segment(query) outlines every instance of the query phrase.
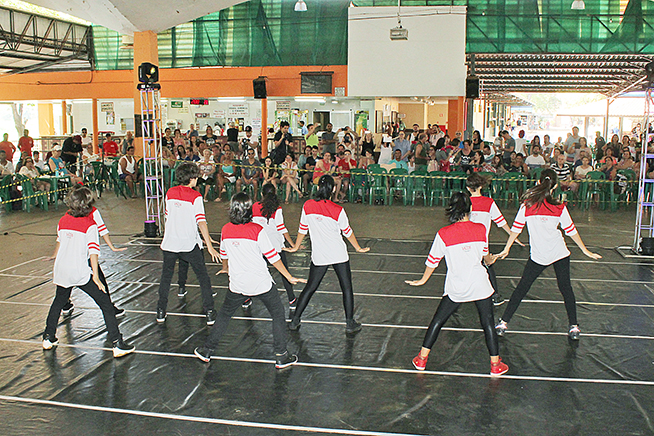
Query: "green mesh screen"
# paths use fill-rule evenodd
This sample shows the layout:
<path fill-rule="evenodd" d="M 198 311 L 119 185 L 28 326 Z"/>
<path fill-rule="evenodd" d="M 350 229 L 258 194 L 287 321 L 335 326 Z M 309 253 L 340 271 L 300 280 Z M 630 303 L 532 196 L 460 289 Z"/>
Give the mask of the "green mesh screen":
<path fill-rule="evenodd" d="M 252 0 L 173 28 L 158 35 L 160 66 L 164 68 L 198 66 L 343 65 L 347 64 L 347 10 L 350 0 L 306 0 L 308 11 L 300 13 L 294 11 L 295 0 Z M 505 53 L 654 54 L 654 2 L 649 0 L 585 0 L 586 9 L 582 11 L 570 10 L 571 0 L 401 0 L 404 6 L 468 5 L 466 49 L 468 53 Z M 121 37 L 115 32 L 99 26 L 93 26 L 96 69 L 132 69 L 132 51 L 120 49 Z M 397 6 L 397 0 L 352 0 L 356 6 Z"/>

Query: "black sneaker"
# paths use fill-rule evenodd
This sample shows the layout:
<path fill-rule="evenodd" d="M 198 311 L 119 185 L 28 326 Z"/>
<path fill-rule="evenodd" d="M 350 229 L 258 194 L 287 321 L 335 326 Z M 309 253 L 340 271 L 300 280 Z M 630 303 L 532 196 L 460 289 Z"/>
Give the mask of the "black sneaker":
<path fill-rule="evenodd" d="M 209 363 L 211 359 L 212 351 L 212 350 L 204 346 L 200 347 L 194 349 L 194 355 L 204 362 Z"/>
<path fill-rule="evenodd" d="M 126 313 L 125 309 L 119 308 L 118 309 L 115 305 L 114 307 L 115 317 L 117 318 L 121 318 L 125 316 L 126 314 Z"/>
<path fill-rule="evenodd" d="M 156 319 L 158 323 L 162 323 L 165 322 L 167 315 L 166 310 L 164 309 L 158 308 L 157 311 L 157 315 Z"/>
<path fill-rule="evenodd" d="M 300 320 L 298 319 L 293 318 L 288 325 L 288 329 L 292 331 L 298 331 L 300 328 Z"/>
<path fill-rule="evenodd" d="M 208 326 L 213 326 L 217 317 L 217 313 L 215 310 L 211 309 L 206 312 L 206 321 Z"/>
<path fill-rule="evenodd" d="M 252 303 L 252 299 L 251 298 L 247 298 L 242 305 L 243 310 L 247 310 L 251 307 Z"/>
<path fill-rule="evenodd" d="M 492 301 L 494 305 L 494 306 L 498 306 L 502 305 L 505 301 L 498 292 L 495 292 L 492 296 Z"/>
<path fill-rule="evenodd" d="M 122 338 L 118 339 L 120 340 L 114 341 L 113 346 L 113 354 L 114 358 L 118 358 L 126 355 L 131 353 L 135 351 L 135 347 L 124 342 Z"/>
<path fill-rule="evenodd" d="M 62 309 L 62 315 L 65 317 L 69 317 L 72 315 L 74 308 L 74 306 L 72 302 L 70 300 Z"/>
<path fill-rule="evenodd" d="M 55 335 L 50 335 L 44 334 L 43 339 L 42 346 L 43 344 L 43 349 L 48 350 L 49 350 L 58 345 L 58 340 Z"/>
<path fill-rule="evenodd" d="M 346 333 L 350 334 L 358 332 L 362 329 L 362 324 L 353 319 L 352 320 L 348 320 L 346 323 Z"/>
<path fill-rule="evenodd" d="M 178 290 L 178 292 L 177 296 L 180 298 L 182 298 L 186 296 L 187 292 L 186 288 L 182 286 L 180 286 Z"/>
<path fill-rule="evenodd" d="M 276 363 L 275 365 L 276 369 L 283 369 L 288 367 L 298 362 L 298 356 L 289 354 L 287 350 L 286 352 L 280 355 L 276 353 Z"/>
<path fill-rule="evenodd" d="M 578 325 L 570 325 L 568 335 L 570 339 L 575 340 L 579 340 L 580 335 L 581 333 L 579 328 Z"/>

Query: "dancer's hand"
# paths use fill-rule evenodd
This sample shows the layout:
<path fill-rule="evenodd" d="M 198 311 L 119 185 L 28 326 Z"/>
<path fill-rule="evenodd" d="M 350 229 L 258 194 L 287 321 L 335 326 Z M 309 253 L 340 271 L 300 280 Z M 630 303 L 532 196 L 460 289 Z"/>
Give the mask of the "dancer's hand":
<path fill-rule="evenodd" d="M 595 260 L 598 260 L 602 258 L 603 257 L 599 254 L 588 251 L 590 250 L 586 250 L 582 252 L 588 257 Z"/>
<path fill-rule="evenodd" d="M 217 275 L 224 274 L 228 274 L 228 270 L 224 268 L 222 269 L 215 274 Z"/>
<path fill-rule="evenodd" d="M 288 247 L 283 247 L 282 250 L 287 252 L 292 253 L 297 252 L 299 248 L 298 246 L 292 246 L 294 247 L 286 248 Z"/>
<path fill-rule="evenodd" d="M 101 291 L 106 293 L 105 287 L 101 281 L 98 276 L 94 275 L 93 278 L 94 283 L 96 284 Z"/>
<path fill-rule="evenodd" d="M 495 263 L 495 262 L 498 258 L 498 255 L 490 254 L 489 254 L 485 256 L 484 257 L 483 259 L 486 266 L 490 266 Z"/>
<path fill-rule="evenodd" d="M 359 253 L 365 253 L 370 251 L 370 247 L 359 247 L 359 248 L 355 250 Z"/>
<path fill-rule="evenodd" d="M 413 286 L 419 286 L 424 285 L 426 281 L 421 279 L 422 280 L 405 280 L 405 283 L 410 285 Z"/>
<path fill-rule="evenodd" d="M 515 240 L 515 241 L 519 246 L 524 247 L 525 247 L 525 244 L 523 243 L 518 239 Z"/>
<path fill-rule="evenodd" d="M 294 277 L 290 277 L 292 278 L 288 279 L 289 282 L 294 285 L 300 283 L 307 283 L 307 281 L 306 279 L 302 279 Z"/>
<path fill-rule="evenodd" d="M 504 259 L 508 256 L 509 252 L 509 250 L 505 250 L 507 249 L 504 250 L 496 255 L 496 259 Z"/>
<path fill-rule="evenodd" d="M 128 247 L 118 248 L 114 246 L 113 246 L 111 247 L 110 247 L 113 252 L 119 252 L 124 251 L 128 249 Z"/>
<path fill-rule="evenodd" d="M 218 252 L 210 245 L 207 246 L 208 251 L 211 256 L 212 260 L 217 263 L 221 263 L 220 257 Z"/>

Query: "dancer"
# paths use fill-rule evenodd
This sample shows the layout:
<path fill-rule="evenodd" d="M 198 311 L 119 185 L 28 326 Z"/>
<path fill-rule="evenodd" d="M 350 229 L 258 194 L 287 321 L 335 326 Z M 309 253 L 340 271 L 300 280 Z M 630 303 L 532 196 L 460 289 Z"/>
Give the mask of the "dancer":
<path fill-rule="evenodd" d="M 113 244 L 109 236 L 109 232 L 103 220 L 99 210 L 95 207 L 92 207 L 90 216 L 96 224 L 99 234 L 103 238 L 105 242 L 113 252 L 118 252 L 127 250 L 127 247 L 120 248 L 116 248 Z M 99 277 L 104 287 L 104 291 L 111 301 L 109 290 L 109 287 L 100 265 L 98 263 L 98 269 Z M 65 317 L 70 317 L 74 310 L 74 305 L 70 299 L 62 309 L 62 315 Z M 116 318 L 120 318 L 126 315 L 125 309 L 119 308 L 112 302 L 111 302 Z M 55 254 L 53 258 L 57 255 Z"/>
<path fill-rule="evenodd" d="M 277 189 L 272 183 L 266 183 L 262 189 L 262 201 L 254 203 L 252 221 L 263 227 L 269 239 L 279 254 L 283 264 L 288 270 L 288 263 L 286 254 L 283 250 L 285 239 L 292 248 L 294 243 L 287 230 L 284 223 L 283 213 L 278 199 L 276 193 Z M 292 285 L 282 274 L 282 281 L 286 290 L 291 314 L 296 310 L 296 299 Z M 252 299 L 248 298 L 243 304 L 243 309 L 248 309 L 252 303 Z"/>
<path fill-rule="evenodd" d="M 559 223 L 565 234 L 571 237 L 585 255 L 593 259 L 601 259 L 600 255 L 589 251 L 582 241 L 569 214 L 567 207 L 551 197 L 558 184 L 557 174 L 552 169 L 546 169 L 541 174 L 538 184 L 524 193 L 522 200 L 523 202 L 514 221 L 509 238 L 503 251 L 496 256 L 502 259 L 507 256 L 512 245 L 526 224 L 528 228 L 530 243 L 530 256 L 524 269 L 521 279 L 513 293 L 503 314 L 495 328 L 498 335 L 503 336 L 512 317 L 533 283 L 547 266 L 553 265 L 559 289 L 563 297 L 569 323 L 568 336 L 575 341 L 579 339 L 580 331 L 577 319 L 575 296 L 570 281 L 570 253 L 558 228 Z"/>
<path fill-rule="evenodd" d="M 323 175 L 318 182 L 318 190 L 314 199 L 304 202 L 297 239 L 294 246 L 286 251 L 293 252 L 298 250 L 307 232 L 311 233 L 312 251 L 308 282 L 298 299 L 297 309 L 288 328 L 297 331 L 300 327 L 300 318 L 310 299 L 316 290 L 330 265 L 336 273 L 342 291 L 346 320 L 346 333 L 354 333 L 361 330 L 361 324 L 354 319 L 354 303 L 350 264 L 346 246 L 341 236 L 341 232 L 359 253 L 369 252 L 369 247 L 361 248 L 350 226 L 345 210 L 340 206 L 329 200 L 332 196 L 335 184 L 334 179 L 329 175 Z"/>
<path fill-rule="evenodd" d="M 48 314 L 42 345 L 44 349 L 49 350 L 59 344 L 56 335 L 57 323 L 62 309 L 69 300 L 73 287 L 78 287 L 92 298 L 102 311 L 109 337 L 113 344 L 113 357 L 121 357 L 134 351 L 134 347 L 125 343 L 120 333 L 111 301 L 106 293 L 98 270 L 99 242 L 97 226 L 91 216 L 94 199 L 90 189 L 81 185 L 75 185 L 65 199 L 69 209 L 60 220 L 58 224 L 53 277 L 53 283 L 57 286 L 55 297 Z"/>
<path fill-rule="evenodd" d="M 165 322 L 169 291 L 176 260 L 180 259 L 191 265 L 199 281 L 203 302 L 203 310 L 206 316 L 207 325 L 213 325 L 216 317 L 210 279 L 208 275 L 202 250 L 202 244 L 201 233 L 209 253 L 214 261 L 218 262 L 218 252 L 213 248 L 205 216 L 203 201 L 201 194 L 193 189 L 197 184 L 200 173 L 198 166 L 192 162 L 184 162 L 176 170 L 175 175 L 179 186 L 172 187 L 167 191 L 165 201 L 165 208 L 166 219 L 164 236 L 161 245 L 163 252 L 163 264 L 159 290 L 159 296 L 156 319 L 159 324 Z M 180 278 L 180 294 L 186 292 L 182 286 Z M 180 275 L 183 266 L 180 262 Z M 186 264 L 185 271 L 189 268 Z"/>
<path fill-rule="evenodd" d="M 482 196 L 481 191 L 489 184 L 489 179 L 476 173 L 472 173 L 466 180 L 466 187 L 470 194 L 471 205 L 470 221 L 483 224 L 486 229 L 487 241 L 490 231 L 490 226 L 491 219 L 499 227 L 505 230 L 511 236 L 511 230 L 501 212 L 492 198 Z M 500 295 L 495 272 L 492 265 L 483 264 L 487 271 L 494 293 L 492 297 L 494 305 L 500 305 L 504 303 L 504 299 Z M 525 246 L 519 240 L 515 240 L 521 246 Z"/>
<path fill-rule="evenodd" d="M 242 192 L 232 197 L 229 213 L 230 222 L 221 229 L 220 255 L 223 266 L 217 274 L 225 273 L 229 274 L 229 287 L 215 323 L 204 345 L 195 349 L 194 354 L 202 361 L 209 363 L 213 350 L 217 347 L 222 336 L 225 332 L 228 324 L 236 309 L 249 298 L 258 297 L 264 304 L 272 317 L 273 338 L 277 369 L 285 368 L 297 362 L 297 356 L 288 354 L 284 312 L 276 287 L 266 265 L 264 257 L 292 284 L 305 281 L 292 276 L 283 264 L 277 251 L 261 226 L 253 222 L 252 201 L 246 193 Z"/>
<path fill-rule="evenodd" d="M 470 220 L 471 203 L 469 195 L 463 192 L 455 192 L 450 199 L 446 214 L 451 224 L 439 230 L 432 245 L 429 255 L 425 263 L 426 267 L 422 279 L 413 281 L 407 280 L 406 283 L 413 286 L 420 286 L 425 284 L 444 256 L 447 264 L 444 294 L 426 333 L 420 353 L 412 361 L 415 368 L 419 370 L 425 369 L 429 354 L 444 324 L 463 302 L 475 302 L 478 312 L 481 325 L 484 331 L 491 364 L 490 376 L 500 376 L 508 371 L 508 366 L 502 362 L 499 355 L 497 335 L 493 327 L 494 320 L 492 299 L 493 289 L 488 276 L 481 263 L 483 259 L 488 266 L 495 261 L 495 256 L 489 254 L 485 226 Z"/>

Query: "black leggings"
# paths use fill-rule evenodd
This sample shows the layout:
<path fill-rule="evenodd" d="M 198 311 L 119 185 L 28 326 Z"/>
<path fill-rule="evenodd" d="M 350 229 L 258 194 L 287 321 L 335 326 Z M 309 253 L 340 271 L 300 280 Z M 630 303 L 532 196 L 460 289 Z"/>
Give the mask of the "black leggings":
<path fill-rule="evenodd" d="M 331 265 L 337 275 L 343 296 L 343 301 L 346 319 L 348 321 L 353 320 L 354 316 L 354 303 L 352 283 L 352 278 L 349 260 L 345 262 Z M 309 275 L 306 285 L 298 298 L 297 309 L 294 316 L 294 320 L 299 321 L 301 316 L 313 294 L 314 294 L 322 280 L 330 265 L 325 265 L 317 266 L 312 262 L 310 266 Z"/>
<path fill-rule="evenodd" d="M 294 289 L 293 291 L 293 286 L 284 276 L 280 274 L 282 278 L 282 282 L 287 293 L 287 295 L 289 302 L 294 300 L 295 298 Z M 279 252 L 283 264 L 286 268 L 288 271 L 288 262 L 286 252 L 282 251 Z"/>
<path fill-rule="evenodd" d="M 517 309 L 522 300 L 527 294 L 532 284 L 549 265 L 540 265 L 529 258 L 525 266 L 521 279 L 512 295 L 501 319 L 508 323 Z M 553 263 L 554 270 L 556 275 L 559 290 L 563 297 L 566 310 L 568 316 L 569 324 L 573 325 L 577 325 L 576 303 L 570 280 L 570 257 L 568 256 Z"/>
<path fill-rule="evenodd" d="M 494 318 L 492 296 L 485 299 L 474 301 L 478 311 L 481 326 L 484 331 L 487 346 L 490 356 L 499 356 L 498 341 L 494 326 Z M 423 348 L 431 349 L 435 342 L 444 324 L 449 318 L 459 307 L 462 303 L 453 302 L 448 296 L 444 296 L 441 301 L 433 318 L 429 326 L 423 342 Z"/>
<path fill-rule="evenodd" d="M 497 282 L 496 274 L 494 270 L 493 265 L 487 265 L 482 262 L 482 265 L 486 268 L 490 283 L 495 293 L 499 292 L 499 290 Z"/>
<path fill-rule="evenodd" d="M 112 301 L 110 296 L 109 287 L 104 274 L 99 264 L 98 265 L 98 272 L 99 278 L 101 282 L 104 286 L 105 287 L 105 291 L 104 291 L 109 299 L 110 302 L 114 308 L 115 310 L 116 308 L 115 304 Z M 64 307 L 65 308 L 72 307 L 72 304 L 69 298 L 69 300 Z M 90 259 L 89 261 L 89 266 L 90 264 Z"/>

